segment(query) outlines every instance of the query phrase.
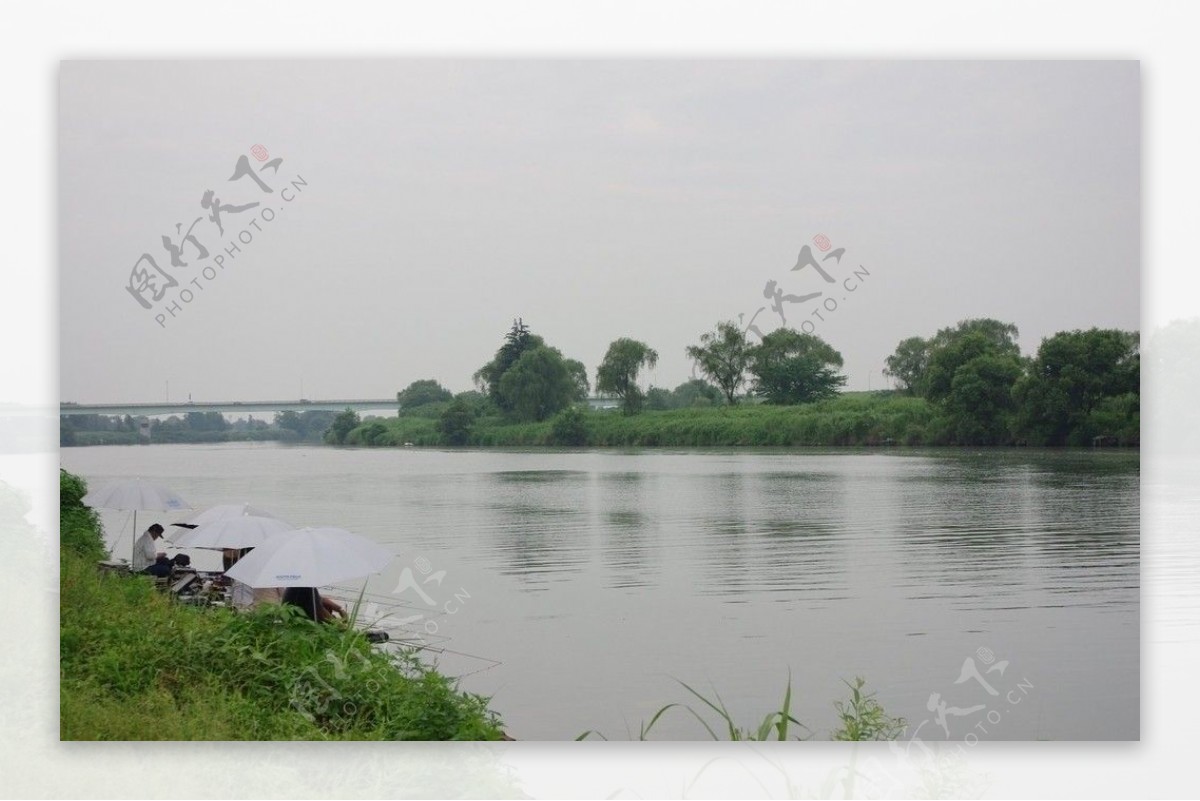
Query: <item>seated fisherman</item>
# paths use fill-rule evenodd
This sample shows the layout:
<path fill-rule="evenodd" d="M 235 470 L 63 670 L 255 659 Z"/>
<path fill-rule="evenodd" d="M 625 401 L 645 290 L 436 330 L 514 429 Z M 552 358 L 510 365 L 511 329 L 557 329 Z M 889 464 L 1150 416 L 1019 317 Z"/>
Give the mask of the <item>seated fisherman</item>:
<path fill-rule="evenodd" d="M 157 563 L 159 557 L 166 557 L 165 552 L 158 551 L 157 541 L 162 538 L 164 530 L 160 524 L 154 522 L 135 542 L 131 569 L 135 573 L 143 572 Z"/>
<path fill-rule="evenodd" d="M 346 620 L 346 610 L 339 604 L 331 599 L 325 598 L 313 587 L 289 587 L 283 594 L 282 603 L 300 607 L 308 618 L 314 621 L 329 622 L 336 616 Z"/>
<path fill-rule="evenodd" d="M 132 567 L 133 573 L 142 573 L 164 578 L 169 576 L 174 566 L 189 566 L 190 558 L 185 554 L 179 554 L 173 557 L 169 557 L 163 552 L 157 550 L 157 541 L 162 538 L 164 530 L 160 524 L 154 523 L 140 537 L 135 544 Z"/>

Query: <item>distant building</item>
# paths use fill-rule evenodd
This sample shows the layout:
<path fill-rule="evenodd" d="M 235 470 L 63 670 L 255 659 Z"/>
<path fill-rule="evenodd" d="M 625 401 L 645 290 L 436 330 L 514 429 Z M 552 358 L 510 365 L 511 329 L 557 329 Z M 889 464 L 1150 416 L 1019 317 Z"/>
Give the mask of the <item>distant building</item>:
<path fill-rule="evenodd" d="M 589 407 L 594 410 L 607 410 L 620 408 L 621 404 L 621 400 L 614 396 L 593 396 L 588 398 Z"/>

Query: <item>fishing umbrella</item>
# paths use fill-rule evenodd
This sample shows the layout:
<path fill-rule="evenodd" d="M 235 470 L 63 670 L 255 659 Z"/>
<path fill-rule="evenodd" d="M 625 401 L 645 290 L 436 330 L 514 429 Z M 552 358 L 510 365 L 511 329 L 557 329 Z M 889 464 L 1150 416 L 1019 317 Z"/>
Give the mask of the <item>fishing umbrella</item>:
<path fill-rule="evenodd" d="M 176 536 L 173 543 L 178 547 L 222 549 L 232 549 L 253 548 L 262 545 L 273 534 L 293 530 L 290 524 L 277 518 L 252 515 L 234 516 L 199 525 Z"/>
<path fill-rule="evenodd" d="M 235 520 L 247 517 L 278 519 L 275 515 L 248 503 L 239 504 L 225 504 L 213 506 L 193 516 L 184 522 L 176 523 L 171 525 L 190 530 L 181 533 L 172 535 L 172 540 L 178 547 L 211 547 L 209 546 L 197 546 L 190 542 L 191 538 L 190 532 L 202 526 L 213 523 L 230 520 Z M 253 547 L 248 545 L 242 547 Z"/>
<path fill-rule="evenodd" d="M 345 530 L 330 527 L 296 529 L 273 534 L 226 572 L 226 576 L 255 588 L 278 587 L 319 587 L 362 577 L 382 571 L 393 559 L 394 555 L 375 542 Z"/>
<path fill-rule="evenodd" d="M 194 521 L 209 522 L 226 518 L 252 515 L 267 517 L 275 517 L 269 513 L 246 503 L 241 504 L 230 504 L 214 506 L 196 515 L 190 521 L 172 523 L 171 527 L 194 530 L 201 524 Z M 186 538 L 186 532 L 182 534 L 173 534 L 169 539 L 180 547 L 189 547 L 182 543 Z"/>
<path fill-rule="evenodd" d="M 246 503 L 239 504 L 225 504 L 213 506 L 195 515 L 178 525 L 190 528 L 195 528 L 209 523 L 248 516 L 264 518 L 277 518 L 271 513 Z"/>
<path fill-rule="evenodd" d="M 193 508 L 190 504 L 172 490 L 161 485 L 138 478 L 111 484 L 99 490 L 89 492 L 82 499 L 83 503 L 94 508 L 103 508 L 127 511 L 133 510 L 133 537 L 136 544 L 137 530 L 136 511 L 175 511 Z"/>

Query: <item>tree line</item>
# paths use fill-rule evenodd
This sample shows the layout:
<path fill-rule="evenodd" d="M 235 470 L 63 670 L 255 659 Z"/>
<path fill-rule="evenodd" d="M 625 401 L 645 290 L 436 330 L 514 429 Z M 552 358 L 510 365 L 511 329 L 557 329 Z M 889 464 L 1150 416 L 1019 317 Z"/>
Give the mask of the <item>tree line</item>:
<path fill-rule="evenodd" d="M 1111 329 L 1061 331 L 1043 340 L 1034 356 L 1021 355 L 1016 325 L 989 318 L 963 320 L 925 337 L 906 337 L 886 359 L 883 373 L 898 387 L 890 393 L 920 400 L 926 421 L 919 435 L 902 440 L 925 444 L 1061 446 L 1103 444 L 1137 445 L 1140 441 L 1140 354 L 1138 333 Z M 615 399 L 625 417 L 656 411 L 762 404 L 777 407 L 808 405 L 837 399 L 846 383 L 842 354 L 818 336 L 786 328 L 776 329 L 754 343 L 736 323 L 724 320 L 685 349 L 697 376 L 669 391 L 659 387 L 642 388 L 640 377 L 658 363 L 659 353 L 644 342 L 622 336 L 611 343 L 595 372 L 594 391 Z M 476 389 L 454 395 L 434 378 L 414 381 L 396 395 L 400 418 L 427 418 L 439 445 L 479 444 L 480 427 L 551 422 L 550 443 L 588 445 L 589 416 L 584 405 L 593 386 L 582 362 L 569 358 L 517 318 L 491 358 L 472 375 Z M 269 428 L 264 421 L 227 422 L 219 412 L 199 412 L 152 422 L 151 441 L 213 441 L 232 438 L 322 439 L 329 444 L 404 444 L 383 420 L 363 420 L 353 412 L 281 412 Z M 64 417 L 59 436 L 62 445 L 85 444 L 137 440 L 133 418 Z"/>
<path fill-rule="evenodd" d="M 1139 443 L 1140 361 L 1138 333 L 1107 329 L 1062 331 L 1044 340 L 1033 357 L 1021 355 L 1016 325 L 988 318 L 962 320 L 927 337 L 904 338 L 886 360 L 883 374 L 896 383 L 893 393 L 923 399 L 931 408 L 933 423 L 926 441 L 939 444 L 988 445 L 1016 444 L 1043 445 L 1135 444 Z M 645 343 L 625 337 L 612 341 L 595 373 L 595 391 L 618 400 L 622 414 L 747 403 L 792 406 L 833 400 L 845 386 L 842 355 L 821 337 L 786 328 L 776 329 L 755 343 L 734 323 L 725 320 L 685 349 L 697 376 L 670 391 L 656 386 L 643 390 L 639 378 L 658 363 L 658 352 Z M 436 413 L 436 427 L 444 444 L 468 444 L 480 419 L 498 419 L 513 424 L 553 421 L 553 441 L 568 445 L 586 443 L 586 414 L 581 406 L 591 387 L 583 363 L 564 356 L 519 319 L 514 321 L 494 356 L 473 375 L 476 389 L 454 395 L 433 379 L 418 380 L 397 395 L 401 416 Z M 348 414 L 327 439 L 343 443 L 358 420 Z M 380 422 L 374 437 L 382 442 L 387 429 Z"/>
<path fill-rule="evenodd" d="M 963 444 L 1023 444 L 1038 445 L 1137 444 L 1140 440 L 1140 338 L 1137 332 L 1097 328 L 1059 332 L 1043 340 L 1034 356 L 1023 357 L 1017 344 L 1018 328 L 1013 324 L 985 318 L 960 321 L 956 326 L 943 328 L 929 338 L 911 337 L 902 341 L 887 360 L 884 375 L 894 378 L 903 393 L 926 399 L 941 410 L 954 441 Z"/>
<path fill-rule="evenodd" d="M 155 443 L 189 443 L 258 440 L 303 441 L 321 441 L 338 413 L 330 411 L 283 412 L 275 414 L 273 422 L 252 417 L 230 421 L 219 411 L 194 411 L 162 418 L 154 417 L 147 419 L 149 441 Z M 141 421 L 131 415 L 60 415 L 60 446 L 127 444 L 136 444 L 142 440 Z"/>

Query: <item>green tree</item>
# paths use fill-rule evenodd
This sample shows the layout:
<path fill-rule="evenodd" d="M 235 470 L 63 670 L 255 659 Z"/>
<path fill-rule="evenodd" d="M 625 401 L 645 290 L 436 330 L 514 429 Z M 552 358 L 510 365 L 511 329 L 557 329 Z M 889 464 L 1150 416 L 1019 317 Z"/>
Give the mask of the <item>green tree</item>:
<path fill-rule="evenodd" d="M 185 421 L 186 428 L 192 431 L 222 431 L 229 428 L 229 423 L 220 412 L 194 412 L 186 412 Z"/>
<path fill-rule="evenodd" d="M 397 394 L 397 400 L 402 411 L 434 403 L 451 401 L 453 397 L 453 393 L 446 389 L 434 379 L 425 379 L 412 382 L 408 387 Z"/>
<path fill-rule="evenodd" d="M 578 395 L 577 381 L 562 354 L 556 349 L 543 345 L 524 352 L 521 356 L 504 374 L 500 382 L 499 395 L 505 408 L 518 420 L 529 421 L 544 421 L 572 403 Z"/>
<path fill-rule="evenodd" d="M 587 375 L 587 369 L 580 361 L 572 359 L 565 359 L 565 363 L 574 385 L 574 391 L 573 400 L 578 401 L 586 401 L 588 397 L 590 386 Z"/>
<path fill-rule="evenodd" d="M 847 380 L 836 370 L 844 364 L 841 354 L 817 336 L 781 327 L 766 335 L 759 345 L 752 347 L 749 371 L 754 377 L 753 391 L 771 404 L 794 405 L 813 402 L 834 397 Z"/>
<path fill-rule="evenodd" d="M 718 323 L 715 331 L 706 333 L 701 336 L 699 345 L 688 346 L 686 350 L 688 357 L 694 360 L 699 370 L 721 389 L 730 405 L 736 403 L 736 393 L 745 381 L 747 370 L 749 366 L 752 347 L 741 329 L 730 320 Z"/>
<path fill-rule="evenodd" d="M 927 399 L 937 402 L 943 400 L 950 394 L 957 370 L 972 360 L 984 356 L 997 356 L 1020 363 L 1020 352 L 1014 343 L 1002 343 L 980 330 L 969 330 L 944 339 L 942 344 L 935 344 L 932 349 L 928 368 L 922 383 Z"/>
<path fill-rule="evenodd" d="M 321 410 L 300 411 L 297 415 L 295 411 L 282 411 L 275 415 L 275 427 L 294 432 L 299 439 L 319 439 L 334 422 L 338 412 Z M 253 420 L 246 426 L 251 429 L 266 427 L 262 421 Z"/>
<path fill-rule="evenodd" d="M 492 360 L 475 372 L 473 379 L 477 385 L 500 410 L 511 411 L 508 401 L 503 397 L 500 387 L 504 374 L 514 365 L 526 351 L 545 345 L 542 338 L 531 333 L 529 328 L 521 319 L 517 319 L 505 337 L 505 341 L 496 353 Z"/>
<path fill-rule="evenodd" d="M 920 383 L 926 398 L 939 406 L 950 438 L 960 444 L 1001 444 L 1011 440 L 1014 386 L 1022 374 L 1023 364 L 1018 348 L 1011 338 L 1014 327 L 990 321 L 966 321 L 956 329 L 943 329 L 934 339 L 928 367 Z M 982 322 L 990 325 L 971 325 L 972 322 Z"/>
<path fill-rule="evenodd" d="M 306 433 L 306 428 L 303 420 L 297 412 L 289 410 L 276 414 L 274 423 L 277 428 L 294 432 L 299 439 L 303 439 Z"/>
<path fill-rule="evenodd" d="M 724 396 L 720 390 L 707 382 L 700 379 L 692 379 L 677 386 L 672 392 L 672 401 L 671 405 L 675 408 L 705 407 L 717 405 L 723 402 Z"/>
<path fill-rule="evenodd" d="M 657 363 L 658 353 L 644 343 L 628 338 L 619 338 L 611 343 L 597 371 L 596 387 L 598 392 L 615 394 L 622 399 L 623 410 L 626 415 L 633 415 L 640 411 L 646 396 L 637 384 L 637 376 L 643 367 L 653 369 Z"/>
<path fill-rule="evenodd" d="M 494 406 L 486 395 L 478 391 L 472 390 L 468 390 L 455 395 L 453 400 L 461 400 L 468 408 L 476 418 L 489 414 L 494 414 L 496 410 Z"/>
<path fill-rule="evenodd" d="M 989 343 L 991 351 L 1003 355 L 1020 356 L 1020 350 L 1016 340 L 1019 335 L 1019 331 L 1016 325 L 991 318 L 973 318 L 960 321 L 954 326 L 940 329 L 930 341 L 931 348 L 935 350 L 944 346 L 957 339 L 970 334 L 979 334 Z"/>
<path fill-rule="evenodd" d="M 381 421 L 375 420 L 365 425 L 356 434 L 358 442 L 369 446 L 379 446 L 389 444 L 389 433 L 387 428 Z"/>
<path fill-rule="evenodd" d="M 338 413 L 327 410 L 307 410 L 300 413 L 300 431 L 303 438 L 310 439 L 319 439 L 332 424 Z"/>
<path fill-rule="evenodd" d="M 361 424 L 360 416 L 352 409 L 348 408 L 336 416 L 324 436 L 326 441 L 338 445 L 345 444 L 347 437 L 352 430 Z"/>
<path fill-rule="evenodd" d="M 476 415 L 466 398 L 460 396 L 455 398 L 443 412 L 436 424 L 437 429 L 446 445 L 459 446 L 468 444 L 471 438 Z"/>
<path fill-rule="evenodd" d="M 1120 395 L 1102 398 L 1087 416 L 1083 433 L 1089 438 L 1095 436 L 1103 437 L 1121 445 L 1140 445 L 1140 393 L 1131 392 Z M 1077 435 L 1077 439 L 1088 440 Z"/>
<path fill-rule="evenodd" d="M 974 318 L 960 321 L 955 326 L 942 328 L 927 340 L 920 337 L 910 337 L 899 343 L 896 350 L 885 362 L 884 376 L 896 379 L 906 393 L 935 400 L 944 398 L 949 392 L 954 373 L 958 366 L 983 353 L 1020 357 L 1020 349 L 1016 341 L 1018 330 L 1016 325 L 989 318 Z M 964 344 L 964 340 L 970 340 L 970 346 Z"/>
<path fill-rule="evenodd" d="M 1010 440 L 1011 417 L 1014 407 L 1012 389 L 1022 372 L 1020 360 L 1012 355 L 985 354 L 973 358 L 955 370 L 950 389 L 944 401 L 944 410 L 953 429 L 955 440 L 961 444 L 990 445 L 1004 444 Z"/>
<path fill-rule="evenodd" d="M 1140 375 L 1139 335 L 1135 332 L 1095 328 L 1058 333 L 1043 340 L 1027 374 L 1013 390 L 1020 409 L 1018 430 L 1038 445 L 1089 444 L 1093 436 L 1114 436 L 1128 441 L 1136 429 Z"/>
<path fill-rule="evenodd" d="M 519 420 L 544 420 L 574 401 L 586 399 L 588 391 L 587 371 L 581 362 L 564 357 L 558 349 L 548 346 L 540 336 L 532 334 L 523 320 L 517 319 L 506 336 L 504 342 L 491 361 L 478 370 L 473 377 L 480 390 L 485 393 L 493 406 L 508 417 Z"/>
<path fill-rule="evenodd" d="M 184 425 L 182 419 L 174 414 L 166 418 L 155 418 L 151 419 L 151 423 L 152 437 L 156 437 L 161 432 L 176 432 L 184 430 Z"/>
<path fill-rule="evenodd" d="M 1011 393 L 1022 373 L 1024 364 L 1017 341 L 1018 331 L 1016 325 L 989 318 L 960 320 L 955 326 L 942 328 L 930 338 L 912 337 L 903 340 L 886 362 L 884 374 L 897 380 L 903 392 L 928 399 L 939 407 L 946 439 L 963 444 L 997 444 L 1011 440 L 1015 409 Z"/>
<path fill-rule="evenodd" d="M 931 343 L 920 337 L 909 337 L 899 343 L 894 353 L 886 359 L 883 375 L 896 380 L 899 384 L 902 392 L 909 395 L 924 396 L 923 382 L 929 363 Z"/>
<path fill-rule="evenodd" d="M 653 411 L 663 411 L 674 408 L 674 399 L 670 391 L 660 387 L 650 386 L 647 391 L 644 405 L 646 409 Z"/>

